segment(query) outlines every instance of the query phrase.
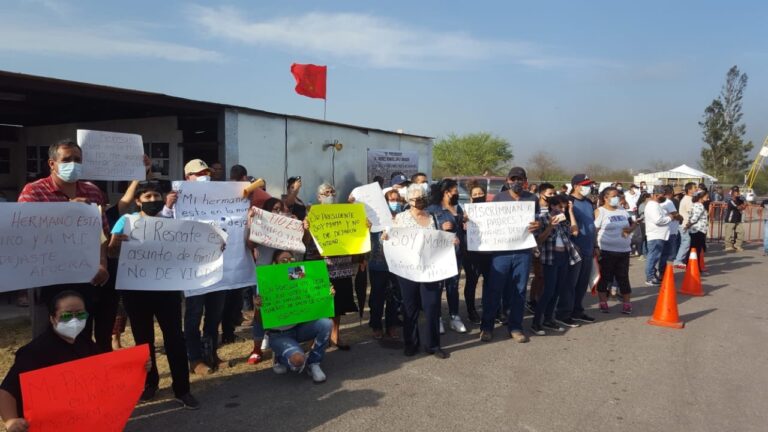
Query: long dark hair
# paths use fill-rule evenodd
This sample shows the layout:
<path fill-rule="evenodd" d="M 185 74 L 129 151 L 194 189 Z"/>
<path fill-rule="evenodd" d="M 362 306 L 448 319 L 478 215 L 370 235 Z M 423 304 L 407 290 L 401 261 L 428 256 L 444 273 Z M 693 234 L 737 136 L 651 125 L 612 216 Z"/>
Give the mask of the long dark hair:
<path fill-rule="evenodd" d="M 431 204 L 441 204 L 443 197 L 445 193 L 453 188 L 458 186 L 457 180 L 447 178 L 440 181 L 437 185 L 433 185 L 431 189 Z"/>

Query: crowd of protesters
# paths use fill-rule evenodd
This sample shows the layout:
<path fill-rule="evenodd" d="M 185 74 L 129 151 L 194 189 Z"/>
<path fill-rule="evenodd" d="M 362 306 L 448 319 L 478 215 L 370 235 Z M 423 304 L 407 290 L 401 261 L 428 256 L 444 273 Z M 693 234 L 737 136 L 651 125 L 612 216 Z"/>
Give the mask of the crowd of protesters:
<path fill-rule="evenodd" d="M 610 313 L 609 299 L 616 298 L 622 314 L 631 314 L 630 256 L 645 260 L 645 286 L 659 285 L 668 261 L 684 270 L 690 249 L 706 250 L 708 203 L 719 190 L 709 191 L 703 184 L 687 183 L 680 192 L 667 185 L 632 184 L 626 191 L 620 182 L 598 190 L 598 184 L 586 174 L 576 174 L 568 185 L 530 184 L 524 167 L 511 168 L 500 191 L 489 191 L 479 182 L 466 185 L 470 203 L 522 201 L 534 203 L 535 217 L 528 227 L 538 246 L 529 249 L 491 252 L 470 251 L 467 247 L 467 218 L 459 199 L 459 183 L 449 178 L 430 185 L 426 173 L 394 173 L 390 179 L 378 178 L 395 226 L 452 232 L 459 275 L 463 268 L 466 282 L 463 291 L 466 315 L 460 309 L 460 276 L 424 284 L 389 273 L 383 249 L 388 232 L 371 233 L 371 252 L 357 256 L 323 257 L 307 229 L 305 235 L 306 255 L 278 250 L 269 256 L 259 256 L 257 243 L 247 242 L 255 266 L 324 259 L 329 269 L 335 316 L 287 326 L 263 328 L 260 311 L 262 303 L 257 286 L 184 297 L 180 291 L 115 291 L 115 275 L 128 213 L 136 217 L 173 217 L 177 193 L 164 191 L 156 181 L 133 181 L 117 204 L 109 206 L 103 191 L 81 178 L 83 154 L 76 143 L 66 139 L 49 147 L 50 176 L 25 185 L 18 202 L 83 202 L 102 206 L 104 231 L 110 237 L 102 244 L 101 265 L 90 284 L 59 285 L 30 290 L 34 340 L 18 351 L 16 361 L 0 387 L 0 413 L 9 432 L 26 430 L 19 384 L 19 373 L 119 348 L 127 320 L 136 344 L 149 343 L 151 360 L 141 401 L 153 400 L 159 385 L 153 323 L 158 322 L 171 372 L 173 393 L 181 405 L 192 410 L 200 406 L 190 392 L 189 374 L 208 375 L 230 364 L 217 355 L 218 345 L 236 341 L 235 330 L 246 315 L 252 327 L 253 345 L 248 364 L 262 363 L 265 350 L 272 350 L 274 373 L 307 372 L 315 383 L 325 382 L 326 376 L 319 366 L 329 345 L 346 352 L 352 348 L 341 340 L 340 317 L 365 308 L 354 300 L 355 285 L 370 282 L 369 321 L 373 339 L 402 340 L 405 356 L 414 356 L 419 350 L 443 360 L 451 355 L 441 347 L 440 337 L 447 329 L 466 334 L 469 324 L 479 326 L 481 342 L 490 342 L 498 325 L 513 342 L 526 343 L 531 335 L 562 332 L 596 321 L 584 308 L 585 293 L 594 287 L 599 297 L 599 312 Z M 266 180 L 250 177 L 245 166 L 231 166 L 229 181 L 249 181 L 252 206 L 303 221 L 306 229 L 309 205 L 301 200 L 302 177 L 290 177 L 281 196 L 271 197 L 266 191 Z M 744 202 L 735 186 L 727 196 L 726 225 L 726 250 L 742 250 Z M 222 164 L 194 159 L 184 165 L 184 181 L 227 181 Z M 313 205 L 327 205 L 354 200 L 338 196 L 335 185 L 324 183 L 317 187 Z M 528 329 L 522 326 L 526 309 L 534 316 Z M 443 292 L 447 301 L 447 316 L 441 315 Z M 482 280 L 480 308 L 476 299 L 477 286 Z M 311 340 L 308 353 L 300 344 Z M 151 161 L 145 158 L 148 176 Z M 598 267 L 601 279 L 594 283 Z M 420 311 L 425 312 L 420 330 Z"/>

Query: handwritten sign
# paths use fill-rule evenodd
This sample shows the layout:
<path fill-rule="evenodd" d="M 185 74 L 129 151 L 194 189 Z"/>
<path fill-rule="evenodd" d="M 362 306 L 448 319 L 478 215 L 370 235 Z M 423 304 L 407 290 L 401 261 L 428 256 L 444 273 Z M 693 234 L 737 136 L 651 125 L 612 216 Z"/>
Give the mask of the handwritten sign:
<path fill-rule="evenodd" d="M 353 255 L 369 252 L 371 247 L 364 206 L 360 204 L 319 204 L 311 206 L 307 218 L 309 222 L 309 229 L 321 255 L 326 256 Z"/>
<path fill-rule="evenodd" d="M 263 324 L 266 329 L 301 323 L 318 319 L 331 317 L 335 315 L 328 272 L 324 261 L 307 261 L 257 267 L 256 271 L 259 291 L 263 304 L 261 310 Z"/>
<path fill-rule="evenodd" d="M 444 280 L 457 275 L 458 271 L 454 245 L 455 234 L 443 231 L 414 228 L 391 228 L 388 232 L 388 240 L 383 242 L 384 252 L 389 271 L 403 278 L 417 282 L 434 282 Z"/>
<path fill-rule="evenodd" d="M 90 180 L 112 180 L 117 181 L 144 180 L 146 176 L 146 168 L 143 161 L 144 152 L 142 139 L 141 135 L 101 131 L 83 130 L 77 129 L 77 140 L 82 150 L 83 168 L 82 178 Z"/>
<path fill-rule="evenodd" d="M 380 186 L 377 182 L 355 188 L 351 193 L 356 202 L 364 204 L 366 214 L 372 225 L 371 232 L 379 232 L 392 225 L 392 216 L 386 200 L 384 197 L 383 192 Z"/>
<path fill-rule="evenodd" d="M 528 201 L 524 202 L 500 202 L 469 204 L 464 204 L 463 207 L 468 218 L 467 227 L 467 245 L 469 251 L 502 251 L 528 249 L 536 246 L 536 241 L 533 235 L 528 230 L 529 224 L 534 221 L 535 203 Z"/>
<path fill-rule="evenodd" d="M 250 228 L 250 240 L 258 244 L 281 250 L 287 250 L 295 252 L 303 253 L 307 250 L 302 240 L 304 233 L 303 222 L 299 220 L 272 213 L 261 209 L 254 209 L 255 213 Z"/>
<path fill-rule="evenodd" d="M 401 172 L 408 176 L 418 172 L 418 152 L 414 151 L 398 151 L 375 149 L 369 149 L 367 153 L 367 163 L 368 181 L 373 181 L 374 177 L 380 176 L 387 180 L 391 178 L 392 173 Z"/>
<path fill-rule="evenodd" d="M 224 252 L 224 266 L 222 279 L 217 283 L 208 287 L 184 292 L 187 297 L 215 291 L 239 288 L 253 285 L 253 263 L 250 253 L 245 244 L 247 220 L 247 215 L 250 204 L 248 199 L 242 197 L 243 190 L 250 184 L 246 182 L 203 182 L 188 181 L 184 182 L 174 182 L 173 186 L 178 192 L 177 202 L 175 206 L 175 218 L 183 220 L 193 220 L 216 225 L 228 234 L 226 248 Z"/>
<path fill-rule="evenodd" d="M 124 232 L 130 239 L 122 242 L 116 281 L 116 289 L 125 290 L 144 290 L 148 291 L 161 290 L 186 290 L 208 287 L 220 281 L 223 275 L 223 255 L 222 246 L 226 241 L 227 234 L 216 226 L 196 221 L 180 221 L 163 217 L 128 217 Z"/>
<path fill-rule="evenodd" d="M 144 388 L 146 374 L 145 365 L 149 357 L 148 344 L 94 356 L 24 373 L 20 377 L 25 417 L 29 423 L 29 432 L 45 432 L 90 431 L 117 432 L 123 430 Z"/>
<path fill-rule="evenodd" d="M 60 284 L 89 282 L 98 270 L 100 259 L 100 248 L 102 232 L 101 216 L 97 206 L 74 202 L 56 203 L 34 203 L 3 203 L 0 207 L 0 292 Z"/>

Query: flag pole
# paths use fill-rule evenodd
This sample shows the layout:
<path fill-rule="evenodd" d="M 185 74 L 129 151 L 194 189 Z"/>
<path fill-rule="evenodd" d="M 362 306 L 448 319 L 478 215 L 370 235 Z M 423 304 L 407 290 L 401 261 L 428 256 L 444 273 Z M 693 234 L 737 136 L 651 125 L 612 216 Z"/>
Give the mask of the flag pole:
<path fill-rule="evenodd" d="M 323 118 L 324 122 L 326 120 L 327 104 L 327 99 L 324 98 L 324 103 Z"/>

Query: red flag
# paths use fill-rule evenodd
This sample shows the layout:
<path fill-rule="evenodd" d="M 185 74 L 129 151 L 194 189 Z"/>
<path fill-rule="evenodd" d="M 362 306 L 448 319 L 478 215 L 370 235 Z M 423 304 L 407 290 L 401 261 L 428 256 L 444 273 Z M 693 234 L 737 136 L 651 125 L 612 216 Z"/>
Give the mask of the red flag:
<path fill-rule="evenodd" d="M 297 64 L 295 63 L 291 65 L 291 72 L 297 82 L 295 90 L 298 94 L 313 98 L 326 99 L 326 83 L 327 67 L 310 64 Z"/>

